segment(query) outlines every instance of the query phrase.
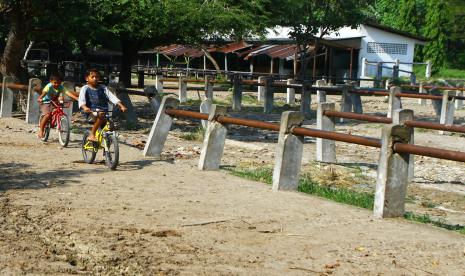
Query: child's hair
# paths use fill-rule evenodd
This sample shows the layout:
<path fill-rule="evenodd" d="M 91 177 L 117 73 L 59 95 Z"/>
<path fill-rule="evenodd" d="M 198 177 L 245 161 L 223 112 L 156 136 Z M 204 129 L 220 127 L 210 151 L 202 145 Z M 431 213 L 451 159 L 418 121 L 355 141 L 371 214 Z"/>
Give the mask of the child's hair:
<path fill-rule="evenodd" d="M 86 72 L 85 77 L 87 78 L 91 73 L 95 73 L 96 74 L 100 77 L 100 73 L 97 69 L 93 68 L 92 69 L 88 69 Z"/>
<path fill-rule="evenodd" d="M 52 73 L 50 76 L 50 81 L 62 81 L 62 78 L 60 74 L 56 73 Z"/>

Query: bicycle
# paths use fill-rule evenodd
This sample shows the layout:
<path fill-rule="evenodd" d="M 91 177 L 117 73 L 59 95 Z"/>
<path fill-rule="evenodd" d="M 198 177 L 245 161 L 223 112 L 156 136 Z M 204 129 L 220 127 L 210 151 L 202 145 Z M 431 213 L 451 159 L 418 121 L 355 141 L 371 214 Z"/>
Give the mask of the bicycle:
<path fill-rule="evenodd" d="M 69 120 L 67 115 L 63 109 L 69 107 L 71 102 L 66 102 L 60 103 L 52 99 L 51 103 L 53 107 L 50 120 L 47 123 L 45 127 L 43 137 L 40 139 L 45 142 L 48 140 L 51 128 L 57 128 L 59 142 L 62 147 L 66 147 L 68 145 L 70 137 L 70 125 Z M 40 123 L 45 115 L 46 114 L 41 114 L 39 120 Z"/>
<path fill-rule="evenodd" d="M 106 123 L 103 128 L 100 127 L 96 132 L 96 137 L 97 141 L 91 141 L 87 139 L 91 131 L 87 130 L 85 133 L 82 140 L 82 153 L 84 161 L 89 164 L 93 163 L 96 157 L 96 155 L 99 149 L 103 149 L 103 155 L 105 159 L 105 163 L 111 170 L 115 170 L 118 165 L 119 161 L 119 151 L 118 134 L 114 128 L 114 123 L 110 114 L 108 114 L 112 111 L 105 113 Z M 98 110 L 93 112 L 99 112 Z"/>

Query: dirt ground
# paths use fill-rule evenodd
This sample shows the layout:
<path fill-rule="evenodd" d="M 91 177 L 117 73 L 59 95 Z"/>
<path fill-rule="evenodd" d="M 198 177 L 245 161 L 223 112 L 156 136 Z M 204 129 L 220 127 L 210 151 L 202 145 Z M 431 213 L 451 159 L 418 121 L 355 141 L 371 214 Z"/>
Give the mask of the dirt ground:
<path fill-rule="evenodd" d="M 51 142 L 43 143 L 35 138 L 36 126 L 28 125 L 19 118 L 0 119 L 0 253 L 0 274 L 110 274 L 177 275 L 181 274 L 260 275 L 465 275 L 465 236 L 459 233 L 402 219 L 374 219 L 370 211 L 295 192 L 271 192 L 270 186 L 229 175 L 226 171 L 206 172 L 196 170 L 201 142 L 181 139 L 182 135 L 197 128 L 197 122 L 176 120 L 169 137 L 161 160 L 143 157 L 141 149 L 154 116 L 144 98 L 135 96 L 133 100 L 140 115 L 140 128 L 136 130 L 121 130 L 120 165 L 116 171 L 107 170 L 98 154 L 97 164 L 86 164 L 81 161 L 79 134 L 73 134 L 69 148 L 62 149 L 59 145 L 53 132 Z M 416 157 L 415 179 L 409 187 L 407 210 L 440 218 L 450 223 L 465 224 L 465 176 L 463 163 Z M 303 171 L 312 171 L 324 181 L 325 171 L 330 170 L 335 177 L 330 185 L 349 185 L 345 175 L 350 175 L 351 187 L 372 190 L 375 181 L 378 150 L 341 143 L 337 143 L 338 165 L 322 165 L 314 163 L 315 139 L 305 139 Z M 223 161 L 223 166 L 272 166 L 276 139 L 275 133 L 233 128 L 228 136 Z M 463 138 L 458 135 L 440 136 L 434 131 L 416 132 L 415 143 L 463 151 Z M 338 130 L 364 136 L 379 137 L 381 125 L 351 122 L 338 126 Z M 388 108 L 381 98 L 365 98 L 365 112 L 382 114 Z M 432 107 L 419 107 L 414 100 L 404 102 L 405 106 L 415 110 L 420 119 L 431 118 Z M 231 115 L 279 121 L 279 113 L 264 116 L 252 107 L 248 113 Z M 74 132 L 79 132 L 81 119 L 76 115 Z M 457 112 L 457 122 L 463 123 L 464 110 Z M 312 128 L 316 120 L 310 120 L 305 123 Z M 190 97 L 195 99 L 198 94 L 192 93 Z"/>

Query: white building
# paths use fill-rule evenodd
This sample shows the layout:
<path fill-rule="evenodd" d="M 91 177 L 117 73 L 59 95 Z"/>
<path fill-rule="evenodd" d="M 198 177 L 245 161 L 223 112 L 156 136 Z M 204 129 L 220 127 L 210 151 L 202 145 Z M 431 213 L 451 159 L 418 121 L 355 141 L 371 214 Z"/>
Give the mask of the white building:
<path fill-rule="evenodd" d="M 414 55 L 415 45 L 424 45 L 425 39 L 419 36 L 413 35 L 406 32 L 399 31 L 392 28 L 374 23 L 361 24 L 357 29 L 353 29 L 346 27 L 341 29 L 336 32 L 324 37 L 325 38 L 353 48 L 359 49 L 358 60 L 358 72 L 357 76 L 362 77 L 376 75 L 376 66 L 372 65 L 362 66 L 363 57 L 370 62 L 384 62 L 386 67 L 391 67 L 397 59 L 400 64 L 399 69 L 406 71 L 412 71 L 412 66 Z M 388 69 L 383 69 L 383 75 L 392 76 L 392 70 Z M 408 76 L 409 74 L 401 71 L 400 75 Z"/>
<path fill-rule="evenodd" d="M 349 69 L 348 62 L 353 59 L 353 71 L 351 78 L 370 76 L 375 76 L 377 73 L 377 67 L 374 63 L 379 62 L 383 62 L 383 66 L 392 68 L 395 62 L 399 61 L 400 76 L 409 76 L 410 74 L 401 71 L 412 71 L 412 66 L 414 55 L 415 45 L 424 45 L 425 41 L 423 37 L 417 36 L 375 23 L 369 23 L 361 24 L 356 30 L 349 27 L 345 27 L 322 38 L 336 43 L 342 46 L 355 49 L 352 53 L 347 52 L 349 51 L 336 53 L 331 62 L 332 72 L 337 76 L 348 76 Z M 278 27 L 268 32 L 267 39 L 272 40 L 289 39 L 290 28 Z M 383 68 L 383 76 L 392 76 L 392 69 Z M 370 62 L 365 66 L 361 63 L 365 59 Z M 354 55 L 349 58 L 348 55 Z"/>

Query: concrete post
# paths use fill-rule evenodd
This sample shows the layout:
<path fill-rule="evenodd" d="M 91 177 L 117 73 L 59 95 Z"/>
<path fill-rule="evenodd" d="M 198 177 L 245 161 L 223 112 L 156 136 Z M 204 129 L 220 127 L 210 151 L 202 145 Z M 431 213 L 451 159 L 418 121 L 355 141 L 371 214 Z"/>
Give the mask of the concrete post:
<path fill-rule="evenodd" d="M 282 113 L 278 143 L 276 150 L 276 160 L 273 172 L 272 189 L 273 191 L 282 190 L 297 190 L 299 179 L 299 175 L 301 167 L 303 148 L 304 137 L 291 134 L 291 129 L 296 126 L 300 126 L 304 119 L 303 113 L 287 111 Z"/>
<path fill-rule="evenodd" d="M 232 109 L 235 111 L 240 111 L 241 109 L 242 96 L 243 88 L 241 83 L 241 79 L 238 74 L 233 77 L 233 90 Z"/>
<path fill-rule="evenodd" d="M 444 90 L 446 91 L 443 91 L 443 96 L 441 112 L 440 119 L 440 124 L 451 125 L 452 125 L 454 120 L 455 104 L 454 92 L 448 90 Z M 449 132 L 439 131 L 439 134 L 443 135 Z"/>
<path fill-rule="evenodd" d="M 424 89 L 424 84 L 422 81 L 419 85 L 419 94 L 427 94 L 425 87 Z M 427 99 L 426 101 L 426 99 L 419 99 L 418 102 L 419 105 L 422 106 L 426 106 Z"/>
<path fill-rule="evenodd" d="M 399 97 L 396 97 L 396 94 L 401 92 L 400 87 L 394 86 L 390 88 L 389 95 L 389 97 L 388 104 L 389 102 L 388 111 L 387 117 L 391 119 L 394 112 L 394 110 L 403 108 L 402 107 L 401 100 Z"/>
<path fill-rule="evenodd" d="M 155 86 L 153 86 L 149 85 L 151 86 L 146 86 L 144 87 L 144 91 L 148 98 L 149 99 L 150 105 L 153 111 L 158 112 L 159 109 L 161 104 L 162 99 Z"/>
<path fill-rule="evenodd" d="M 144 86 L 144 70 L 142 69 L 143 70 L 138 70 L 138 86 L 139 88 L 143 88 Z"/>
<path fill-rule="evenodd" d="M 362 58 L 361 67 L 361 74 L 360 78 L 364 78 L 366 77 L 367 65 L 367 60 L 366 58 Z"/>
<path fill-rule="evenodd" d="M 352 99 L 350 95 L 349 89 L 352 88 L 348 85 L 344 85 L 343 88 L 341 98 L 341 107 L 340 105 L 341 112 L 351 112 L 352 110 Z M 346 119 L 342 118 L 338 119 L 341 123 L 345 122 Z"/>
<path fill-rule="evenodd" d="M 187 101 L 187 83 L 184 77 L 183 76 L 179 76 L 178 82 L 179 88 L 179 99 L 180 103 L 183 103 Z"/>
<path fill-rule="evenodd" d="M 309 119 L 311 116 L 311 91 L 310 89 L 311 83 L 307 81 L 304 81 L 302 84 L 301 97 L 301 101 L 300 112 L 304 114 L 305 118 Z"/>
<path fill-rule="evenodd" d="M 463 100 L 461 99 L 455 99 L 455 109 L 462 109 L 463 107 Z M 459 97 L 463 97 L 463 93 L 462 91 L 458 91 L 457 93 L 456 91 L 456 95 Z"/>
<path fill-rule="evenodd" d="M 65 81 L 64 80 L 63 85 L 67 91 L 74 92 L 75 90 L 75 83 L 73 82 Z M 71 121 L 73 110 L 73 105 L 71 104 L 70 103 L 69 107 L 64 108 L 64 112 L 67 114 L 68 120 L 71 126 Z M 67 100 L 71 100 L 73 99 L 69 99 Z"/>
<path fill-rule="evenodd" d="M 212 84 L 213 77 L 210 75 L 206 75 L 205 78 L 205 95 L 206 99 L 214 100 L 213 99 L 213 82 Z"/>
<path fill-rule="evenodd" d="M 265 84 L 264 89 L 265 89 L 264 108 L 264 113 L 268 113 L 267 114 L 271 113 L 273 109 L 274 93 L 273 81 L 272 78 L 265 78 Z"/>
<path fill-rule="evenodd" d="M 156 80 L 155 87 L 158 92 L 158 93 L 162 94 L 163 92 L 163 75 L 159 74 L 157 74 L 156 77 L 155 82 Z"/>
<path fill-rule="evenodd" d="M 335 141 L 321 138 L 317 138 L 316 143 L 316 160 L 320 162 L 335 163 L 337 162 L 336 157 L 336 152 Z M 317 116 L 317 129 L 321 130 L 330 131 L 335 131 L 335 118 L 324 115 L 325 110 L 335 111 L 335 103 L 329 103 L 325 102 L 323 103 L 318 103 Z"/>
<path fill-rule="evenodd" d="M 393 69 L 392 67 L 393 73 L 393 78 L 394 80 L 398 80 L 399 76 L 399 65 L 393 65 Z"/>
<path fill-rule="evenodd" d="M 355 88 L 356 82 L 350 82 L 349 85 L 349 93 L 351 100 L 352 104 L 352 108 L 353 112 L 360 114 L 364 113 L 363 112 L 363 107 L 360 94 L 352 93 L 350 91 Z"/>
<path fill-rule="evenodd" d="M 439 121 L 441 116 L 442 104 L 443 100 L 442 99 L 440 100 L 431 100 L 431 103 L 435 112 L 437 118 L 438 118 Z M 443 96 L 443 93 L 434 86 L 429 90 L 429 94 L 439 96 Z"/>
<path fill-rule="evenodd" d="M 326 91 L 322 90 L 317 90 L 317 98 L 316 102 L 318 103 L 322 103 L 326 102 Z M 316 86 L 318 87 L 322 87 L 326 86 L 326 81 L 324 80 L 317 80 L 316 82 Z"/>
<path fill-rule="evenodd" d="M 377 179 L 375 195 L 374 210 L 374 216 L 379 218 L 394 217 L 402 217 L 404 213 L 406 189 L 407 189 L 409 154 L 401 154 L 393 152 L 393 146 L 395 142 L 405 143 L 409 143 L 411 135 L 411 129 L 407 127 L 399 125 L 385 125 L 382 131 L 382 145 L 378 165 Z"/>
<path fill-rule="evenodd" d="M 210 113 L 212 106 L 213 103 L 211 99 L 206 99 L 201 103 L 200 108 L 200 113 L 210 114 Z M 201 120 L 201 124 L 204 130 L 205 129 L 206 129 L 208 125 L 208 121 L 206 120 Z"/>
<path fill-rule="evenodd" d="M 0 117 L 3 118 L 12 117 L 13 101 L 14 96 L 13 92 L 14 91 L 6 86 L 9 84 L 15 83 L 13 77 L 8 76 L 3 78 L 3 82 L 1 99 L 0 110 Z"/>
<path fill-rule="evenodd" d="M 138 117 L 135 111 L 134 105 L 133 105 L 131 100 L 123 84 L 119 84 L 116 86 L 108 86 L 111 92 L 115 94 L 127 108 L 127 111 L 124 113 L 120 112 L 116 113 L 113 113 L 113 116 L 121 116 L 125 119 L 127 128 L 132 128 L 136 126 L 138 122 Z M 111 109 L 114 106 L 111 104 L 108 105 Z"/>
<path fill-rule="evenodd" d="M 380 87 L 381 86 L 382 78 L 382 70 L 383 72 L 382 64 L 381 62 L 377 62 L 377 66 L 376 81 L 376 87 Z"/>
<path fill-rule="evenodd" d="M 36 78 L 31 78 L 30 80 L 29 78 L 28 93 L 27 107 L 26 116 L 26 123 L 31 124 L 37 124 L 39 123 L 40 111 L 39 104 L 37 100 L 41 92 L 37 92 L 33 89 L 37 87 L 41 88 L 42 81 L 40 79 Z"/>
<path fill-rule="evenodd" d="M 295 105 L 295 88 L 288 87 L 286 93 L 287 91 L 286 103 L 291 106 Z M 287 85 L 291 85 L 295 84 L 295 80 L 293 79 L 288 79 L 287 81 Z"/>
<path fill-rule="evenodd" d="M 416 83 L 416 79 L 417 81 L 416 76 L 416 75 L 413 71 L 410 75 L 410 83 L 411 85 L 415 85 Z"/>
<path fill-rule="evenodd" d="M 414 114 L 413 110 L 405 109 L 396 109 L 393 114 L 392 123 L 394 125 L 404 125 L 406 121 L 413 121 L 414 119 Z M 408 181 L 412 181 L 414 178 L 414 155 L 410 153 L 408 168 Z M 411 128 L 410 144 L 414 144 L 414 128 Z"/>
<path fill-rule="evenodd" d="M 431 76 L 432 68 L 432 64 L 430 60 L 427 61 L 427 62 L 425 74 L 425 76 L 428 80 Z"/>
<path fill-rule="evenodd" d="M 265 86 L 259 85 L 257 89 L 258 89 L 258 100 L 259 102 L 263 102 L 265 97 Z M 260 77 L 258 77 L 258 83 L 261 84 L 265 84 L 266 78 L 267 77 L 262 76 Z"/>
<path fill-rule="evenodd" d="M 199 170 L 218 170 L 220 166 L 224 148 L 227 131 L 227 127 L 216 121 L 217 116 L 225 115 L 227 108 L 223 106 L 212 105 L 211 110 L 209 115 L 208 124 L 204 139 L 198 166 Z"/>
<path fill-rule="evenodd" d="M 178 108 L 179 100 L 171 97 L 165 96 L 162 100 L 162 102 L 155 119 L 153 124 L 144 149 L 143 154 L 145 156 L 153 156 L 159 158 L 163 149 L 166 139 L 169 133 L 170 128 L 172 124 L 172 117 L 166 114 L 165 110 L 169 108 Z"/>

